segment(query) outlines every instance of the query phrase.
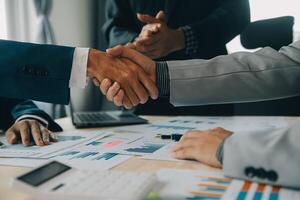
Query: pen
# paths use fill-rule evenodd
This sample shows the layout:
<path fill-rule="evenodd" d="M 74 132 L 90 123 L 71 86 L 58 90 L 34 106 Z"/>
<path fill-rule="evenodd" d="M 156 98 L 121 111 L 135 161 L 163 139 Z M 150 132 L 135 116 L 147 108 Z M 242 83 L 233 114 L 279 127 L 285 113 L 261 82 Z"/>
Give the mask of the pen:
<path fill-rule="evenodd" d="M 175 134 L 167 135 L 161 134 L 157 134 L 156 136 L 157 138 L 166 139 L 170 139 L 175 141 L 179 141 L 181 139 L 182 135 L 183 134 Z"/>

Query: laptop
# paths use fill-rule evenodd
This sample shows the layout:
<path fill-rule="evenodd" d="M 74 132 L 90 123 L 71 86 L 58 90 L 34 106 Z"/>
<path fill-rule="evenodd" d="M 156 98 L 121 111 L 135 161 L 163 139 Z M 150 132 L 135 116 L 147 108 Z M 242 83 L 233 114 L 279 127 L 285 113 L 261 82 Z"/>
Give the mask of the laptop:
<path fill-rule="evenodd" d="M 73 125 L 77 128 L 90 128 L 95 127 L 114 126 L 127 125 L 140 124 L 144 124 L 149 122 L 145 119 L 141 118 L 129 111 L 109 111 L 83 112 L 74 111 L 73 106 L 71 101 L 70 104 L 71 117 Z"/>

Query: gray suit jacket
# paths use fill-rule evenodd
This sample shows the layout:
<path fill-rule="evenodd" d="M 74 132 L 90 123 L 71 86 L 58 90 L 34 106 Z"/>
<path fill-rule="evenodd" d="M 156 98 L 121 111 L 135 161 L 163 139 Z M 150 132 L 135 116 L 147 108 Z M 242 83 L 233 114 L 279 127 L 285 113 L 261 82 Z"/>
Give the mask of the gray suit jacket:
<path fill-rule="evenodd" d="M 300 139 L 300 121 L 297 123 L 287 128 L 281 129 L 274 131 L 262 131 L 242 133 L 234 134 L 226 139 L 224 146 L 223 169 L 225 175 L 233 177 L 247 179 L 260 182 L 296 188 L 300 188 L 300 147 L 299 143 Z"/>
<path fill-rule="evenodd" d="M 204 105 L 211 104 L 236 103 L 260 101 L 290 97 L 300 95 L 300 40 L 286 47 L 283 47 L 280 51 L 276 51 L 270 48 L 264 48 L 254 53 L 240 52 L 225 56 L 219 56 L 210 60 L 204 60 L 170 61 L 168 62 L 170 77 L 170 100 L 173 105 L 178 106 Z"/>
<path fill-rule="evenodd" d="M 172 61 L 168 62 L 170 75 L 170 93 L 171 101 L 174 105 L 181 106 L 226 103 L 248 102 L 275 99 L 295 96 L 300 94 L 300 40 L 278 51 L 268 48 L 264 48 L 254 53 L 237 53 L 226 56 L 220 56 L 210 60 Z M 299 123 L 284 129 L 273 131 L 263 131 L 248 133 L 242 133 L 234 134 L 225 141 L 223 165 L 225 175 L 238 178 L 243 178 L 260 182 L 298 188 L 300 188 L 300 147 L 299 143 L 300 139 L 300 121 Z"/>

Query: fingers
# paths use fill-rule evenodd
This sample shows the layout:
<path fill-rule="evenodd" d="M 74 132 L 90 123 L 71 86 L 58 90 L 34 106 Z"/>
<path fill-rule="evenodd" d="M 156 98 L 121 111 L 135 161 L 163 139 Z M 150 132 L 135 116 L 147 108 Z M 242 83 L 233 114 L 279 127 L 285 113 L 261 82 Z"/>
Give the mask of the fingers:
<path fill-rule="evenodd" d="M 110 48 L 106 50 L 107 54 L 113 57 L 118 57 L 122 56 L 125 57 L 123 54 L 123 52 L 125 47 L 121 45 L 118 45 L 112 48 Z"/>
<path fill-rule="evenodd" d="M 8 143 L 12 144 L 16 144 L 20 138 L 24 146 L 29 146 L 31 143 L 31 139 L 33 139 L 36 145 L 41 146 L 47 145 L 50 144 L 50 141 L 57 141 L 57 137 L 54 137 L 52 132 L 50 131 L 37 121 L 35 120 L 24 119 L 24 120 L 15 123 L 11 128 L 6 131 L 6 136 Z"/>
<path fill-rule="evenodd" d="M 147 53 L 159 50 L 159 39 L 157 38 L 158 39 L 154 38 L 152 38 L 150 39 L 149 38 L 145 39 L 137 40 L 135 43 L 136 46 L 136 50 L 144 54 L 148 54 Z"/>
<path fill-rule="evenodd" d="M 121 88 L 120 89 L 120 84 L 116 82 L 114 82 L 114 84 L 110 87 L 109 88 L 106 95 L 107 100 L 112 101 L 114 100 L 114 98 L 117 94 Z"/>
<path fill-rule="evenodd" d="M 138 20 L 139 20 L 143 23 L 148 24 L 155 23 L 159 23 L 160 21 L 161 20 L 149 15 L 143 14 L 138 13 L 137 16 Z"/>
<path fill-rule="evenodd" d="M 110 49 L 106 49 L 108 54 L 116 56 L 117 55 L 128 59 L 134 62 L 145 70 L 146 73 L 151 76 L 155 74 L 155 62 L 149 58 L 138 52 L 132 49 L 127 48 L 122 46 L 118 46 Z"/>
<path fill-rule="evenodd" d="M 100 85 L 99 81 L 95 78 L 92 78 L 92 80 L 95 86 L 99 87 Z"/>
<path fill-rule="evenodd" d="M 107 53 L 110 55 L 115 56 L 121 56 L 133 61 L 140 66 L 145 69 L 144 66 L 146 64 L 153 65 L 155 68 L 155 62 L 151 60 L 151 59 L 136 51 L 132 49 L 127 48 L 122 46 L 118 46 L 110 49 L 107 49 Z"/>
<path fill-rule="evenodd" d="M 106 78 L 106 79 L 103 80 L 100 85 L 100 89 L 102 93 L 102 94 L 106 95 L 109 89 L 112 85 L 112 81 L 111 80 Z"/>
<path fill-rule="evenodd" d="M 131 103 L 131 105 L 135 106 L 138 105 L 139 101 L 139 100 L 136 94 L 132 88 L 130 87 L 132 86 L 128 87 L 124 89 L 126 94 L 129 99 Z"/>
<path fill-rule="evenodd" d="M 177 151 L 172 152 L 171 154 L 174 158 L 181 159 L 189 159 L 194 160 L 196 159 L 194 149 L 193 147 L 186 147 L 188 148 L 184 148 Z"/>
<path fill-rule="evenodd" d="M 19 123 L 19 128 L 18 126 L 19 130 L 21 139 L 24 146 L 29 146 L 30 144 L 31 129 L 30 124 L 29 122 L 24 120 Z"/>
<path fill-rule="evenodd" d="M 123 104 L 123 100 L 125 96 L 124 90 L 121 89 L 121 91 L 120 89 L 116 96 L 114 96 L 113 100 L 115 105 L 118 106 L 122 106 Z"/>
<path fill-rule="evenodd" d="M 40 129 L 42 137 L 42 140 L 45 145 L 49 145 L 50 143 L 50 132 L 45 127 L 41 126 Z"/>
<path fill-rule="evenodd" d="M 17 133 L 15 129 L 13 128 L 15 127 L 11 127 L 11 128 L 7 130 L 5 135 L 6 135 L 7 142 L 10 144 L 16 144 L 19 138 L 19 133 Z"/>
<path fill-rule="evenodd" d="M 140 101 L 138 103 L 144 104 L 145 103 L 148 101 L 148 94 L 145 89 L 141 84 L 134 84 L 132 87 L 136 93 Z M 143 81 L 142 79 L 141 81 Z"/>
<path fill-rule="evenodd" d="M 147 37 L 151 37 L 156 35 L 160 30 L 162 26 L 162 24 L 160 23 L 157 23 L 153 24 L 148 24 L 143 27 L 139 35 L 139 38 Z"/>
<path fill-rule="evenodd" d="M 42 138 L 42 134 L 39 123 L 35 121 L 31 123 L 31 133 L 34 141 L 36 145 L 40 146 L 44 146 L 45 143 L 44 142 Z M 46 137 L 45 139 L 47 139 Z M 49 141 L 49 138 L 48 139 Z"/>
<path fill-rule="evenodd" d="M 125 45 L 127 48 L 136 49 L 136 45 L 130 42 L 131 43 L 128 43 Z"/>
<path fill-rule="evenodd" d="M 131 109 L 133 106 L 130 101 L 128 97 L 126 96 L 128 95 L 125 95 L 123 100 L 123 104 L 126 109 Z"/>
<path fill-rule="evenodd" d="M 54 142 L 58 142 L 58 138 L 57 134 L 52 132 L 47 129 L 49 131 L 50 137 L 50 141 Z"/>
<path fill-rule="evenodd" d="M 137 81 L 141 82 L 146 88 L 149 91 L 151 91 L 150 95 L 153 99 L 157 99 L 158 93 L 156 87 L 153 83 L 151 85 L 151 79 L 154 79 L 155 75 L 155 66 L 156 68 L 155 62 L 138 52 L 132 49 L 127 48 L 122 46 L 117 46 L 117 47 L 110 49 L 106 50 L 109 55 L 118 56 L 129 59 L 131 63 L 123 60 L 126 66 L 132 65 L 132 61 L 133 62 L 140 66 L 145 72 L 141 70 L 136 71 L 136 67 L 133 71 L 137 72 L 138 80 L 133 79 L 132 76 L 128 77 L 128 76 L 124 78 L 129 79 L 132 79 L 131 82 L 130 86 L 132 87 L 131 91 L 129 87 L 125 87 L 123 83 L 127 81 L 129 80 L 120 81 L 121 86 L 124 90 L 132 105 L 135 106 L 139 103 L 139 97 L 142 101 L 146 101 L 147 95 L 145 95 L 145 90 L 141 87 Z"/>
<path fill-rule="evenodd" d="M 112 85 L 112 83 L 110 79 L 105 79 L 101 82 L 100 87 L 101 91 L 105 96 L 106 94 L 107 100 L 112 101 L 113 101 L 116 106 L 122 106 L 123 104 L 123 99 L 125 94 L 123 89 L 120 88 L 120 84 L 116 82 Z"/>
<path fill-rule="evenodd" d="M 174 147 L 173 151 L 177 151 L 181 149 L 195 146 L 200 145 L 198 140 L 198 143 L 197 144 L 197 140 L 193 139 L 183 139 L 185 140 L 180 140 L 180 142 Z"/>
<path fill-rule="evenodd" d="M 158 98 L 158 89 L 155 84 L 148 76 L 148 75 L 143 72 L 140 72 L 139 74 L 139 78 L 141 81 L 141 82 L 146 89 L 147 89 L 148 93 L 151 97 L 154 100 Z"/>
<path fill-rule="evenodd" d="M 149 38 L 151 37 L 145 37 L 147 38 L 142 38 L 138 39 L 135 43 L 136 49 L 137 50 L 141 52 L 152 51 L 156 49 L 156 45 L 157 45 L 159 41 L 159 37 L 155 37 Z"/>
<path fill-rule="evenodd" d="M 162 10 L 158 12 L 155 18 L 160 20 L 161 21 L 165 21 L 165 15 L 164 10 L 163 12 Z"/>

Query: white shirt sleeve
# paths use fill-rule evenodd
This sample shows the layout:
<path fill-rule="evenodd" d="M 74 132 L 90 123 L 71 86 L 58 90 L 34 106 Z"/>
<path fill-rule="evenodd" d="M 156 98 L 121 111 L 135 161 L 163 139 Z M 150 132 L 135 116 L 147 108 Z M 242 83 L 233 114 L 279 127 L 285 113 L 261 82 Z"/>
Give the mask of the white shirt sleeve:
<path fill-rule="evenodd" d="M 75 49 L 73 57 L 73 61 L 70 78 L 69 85 L 70 88 L 74 88 L 74 87 L 83 89 L 86 87 L 87 81 L 87 64 L 88 60 L 89 48 L 75 48 Z"/>

